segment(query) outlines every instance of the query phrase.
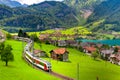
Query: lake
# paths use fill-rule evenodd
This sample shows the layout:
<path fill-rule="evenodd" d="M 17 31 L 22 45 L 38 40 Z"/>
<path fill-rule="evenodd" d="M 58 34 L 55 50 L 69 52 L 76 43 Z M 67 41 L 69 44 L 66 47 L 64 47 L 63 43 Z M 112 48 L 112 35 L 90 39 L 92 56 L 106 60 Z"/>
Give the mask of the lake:
<path fill-rule="evenodd" d="M 110 45 L 120 45 L 120 39 L 108 40 L 87 40 L 85 39 L 80 41 L 85 42 L 89 42 L 98 43 Z M 79 41 L 81 40 L 76 40 Z"/>

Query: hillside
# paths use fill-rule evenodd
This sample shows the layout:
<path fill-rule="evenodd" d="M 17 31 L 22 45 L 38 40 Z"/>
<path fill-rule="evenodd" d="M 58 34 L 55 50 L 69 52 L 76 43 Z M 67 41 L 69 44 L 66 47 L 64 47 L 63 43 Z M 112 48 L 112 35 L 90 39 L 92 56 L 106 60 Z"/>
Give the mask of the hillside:
<path fill-rule="evenodd" d="M 16 1 L 10 0 L 0 0 L 0 4 L 2 4 L 12 7 L 16 7 L 25 6 L 20 3 Z"/>
<path fill-rule="evenodd" d="M 95 7 L 93 14 L 89 17 L 88 22 L 89 23 L 91 24 L 87 26 L 91 27 L 89 28 L 93 27 L 93 25 L 94 23 L 99 22 L 102 20 L 103 20 L 103 22 L 97 25 L 96 24 L 92 30 L 95 31 L 97 30 L 98 31 L 105 31 L 103 30 L 107 31 L 105 30 L 114 31 L 120 31 L 120 26 L 119 28 L 120 24 L 120 21 L 119 23 L 120 19 L 119 16 L 120 18 L 120 0 L 108 0 L 101 3 L 101 4 Z"/>
<path fill-rule="evenodd" d="M 71 7 L 71 8 L 75 9 L 77 15 L 76 16 L 79 22 L 79 25 L 81 25 L 85 24 L 88 17 L 93 13 L 94 7 L 94 6 L 99 4 L 104 0 L 64 0 L 64 3 Z"/>
<path fill-rule="evenodd" d="M 28 28 L 24 30 L 31 31 L 43 30 L 62 27 L 64 27 L 62 28 L 74 26 L 78 25 L 78 21 L 75 16 L 76 14 L 74 10 L 63 3 L 62 2 L 50 1 L 46 1 L 38 4 L 37 4 L 29 6 L 25 8 L 21 7 L 15 8 L 10 8 L 11 9 L 10 11 L 14 13 L 6 13 L 6 15 L 10 15 L 10 17 L 2 17 L 0 21 L 1 25 L 4 26 L 9 26 L 17 28 L 23 27 L 21 28 Z M 3 9 L 0 13 L 1 15 L 1 12 L 5 12 L 4 11 Z M 11 31 L 10 29 L 7 31 Z M 18 29 L 14 30 L 14 31 L 18 31 L 16 30 Z M 7 8 L 9 9 L 9 7 Z M 4 10 L 4 7 L 3 8 Z"/>

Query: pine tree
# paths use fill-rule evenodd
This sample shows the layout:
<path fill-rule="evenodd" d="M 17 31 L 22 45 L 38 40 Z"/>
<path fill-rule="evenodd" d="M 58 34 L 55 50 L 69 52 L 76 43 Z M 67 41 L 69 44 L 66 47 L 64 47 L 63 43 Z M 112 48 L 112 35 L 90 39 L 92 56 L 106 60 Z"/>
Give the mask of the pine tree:
<path fill-rule="evenodd" d="M 23 37 L 23 31 L 20 29 L 18 33 L 19 38 L 20 37 Z"/>

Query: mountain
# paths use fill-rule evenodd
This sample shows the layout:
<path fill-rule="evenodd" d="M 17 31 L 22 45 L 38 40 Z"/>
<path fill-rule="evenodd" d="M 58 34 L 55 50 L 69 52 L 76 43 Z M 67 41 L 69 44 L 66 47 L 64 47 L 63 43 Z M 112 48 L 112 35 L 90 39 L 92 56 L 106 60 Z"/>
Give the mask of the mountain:
<path fill-rule="evenodd" d="M 105 0 L 64 0 L 64 4 L 65 3 L 70 6 L 76 9 L 76 10 L 87 9 L 91 9 L 96 5 L 102 2 L 103 1 Z"/>
<path fill-rule="evenodd" d="M 85 24 L 88 17 L 93 13 L 94 7 L 94 6 L 99 4 L 103 1 L 105 0 L 64 0 L 64 3 L 70 7 L 74 9 L 75 9 L 77 15 L 76 16 L 79 22 L 79 25 L 81 25 Z"/>
<path fill-rule="evenodd" d="M 9 7 L 7 11 L 10 11 L 5 14 L 3 15 L 11 15 L 7 17 L 6 16 L 1 18 L 0 21 L 0 25 L 5 26 L 7 26 L 4 28 L 11 26 L 11 27 L 15 27 L 16 28 L 9 28 L 8 32 L 9 31 L 11 31 L 11 29 L 13 29 L 18 28 L 13 31 L 19 30 L 18 29 L 19 28 L 21 27 L 23 28 L 24 26 L 25 30 L 31 31 L 42 30 L 43 30 L 55 28 L 66 28 L 74 26 L 77 26 L 78 25 L 78 21 L 75 16 L 76 16 L 76 12 L 74 11 L 75 10 L 69 7 L 65 4 L 61 2 L 51 1 L 46 1 L 38 4 L 36 4 L 26 7 L 22 7 L 10 8 L 10 10 L 9 9 Z M 0 14 L 5 11 L 5 10 L 1 11 L 0 10 Z"/>
<path fill-rule="evenodd" d="M 2 4 L 12 7 L 16 7 L 25 6 L 27 5 L 22 5 L 22 4 L 16 1 L 8 0 L 0 0 L 0 4 Z"/>
<path fill-rule="evenodd" d="M 95 31 L 120 31 L 120 26 L 119 28 L 120 24 L 120 17 L 119 19 L 120 15 L 120 0 L 107 0 L 103 2 L 95 7 L 95 8 L 92 15 L 90 16 L 87 22 L 90 24 L 88 25 L 91 29 L 92 26 L 92 30 Z M 97 23 L 97 25 L 93 25 L 96 23 Z"/>

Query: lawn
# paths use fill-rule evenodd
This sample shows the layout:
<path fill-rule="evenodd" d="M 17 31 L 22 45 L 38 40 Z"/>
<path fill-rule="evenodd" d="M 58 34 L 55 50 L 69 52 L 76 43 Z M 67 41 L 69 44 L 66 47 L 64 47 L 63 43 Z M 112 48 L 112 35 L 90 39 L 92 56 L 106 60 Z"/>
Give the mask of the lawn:
<path fill-rule="evenodd" d="M 0 80 L 61 80 L 57 78 L 53 76 L 52 76 L 48 73 L 41 71 L 35 69 L 27 64 L 22 58 L 22 51 L 23 47 L 22 46 L 22 42 L 20 42 L 12 40 L 8 40 L 7 39 L 6 44 L 8 44 L 12 45 L 13 51 L 12 51 L 14 55 L 14 60 L 13 62 L 9 62 L 8 67 L 5 66 L 5 62 L 0 61 Z"/>
<path fill-rule="evenodd" d="M 98 76 L 99 80 L 120 80 L 120 66 L 118 66 L 114 64 L 112 64 L 108 62 L 101 60 L 95 60 L 89 56 L 88 56 L 83 53 L 78 51 L 78 50 L 71 48 L 67 48 L 69 52 L 69 62 L 63 62 L 54 60 L 47 58 L 43 58 L 51 62 L 52 66 L 52 70 L 59 73 L 73 78 L 77 80 L 78 73 L 77 75 L 78 71 L 79 73 L 79 80 L 96 80 L 96 76 L 97 78 Z M 49 54 L 49 51 L 53 49 L 57 48 L 57 47 L 50 45 L 42 44 L 42 45 L 41 49 L 45 51 Z M 35 44 L 35 48 L 38 49 L 40 48 L 38 44 Z M 77 66 L 79 63 L 79 72 Z"/>

